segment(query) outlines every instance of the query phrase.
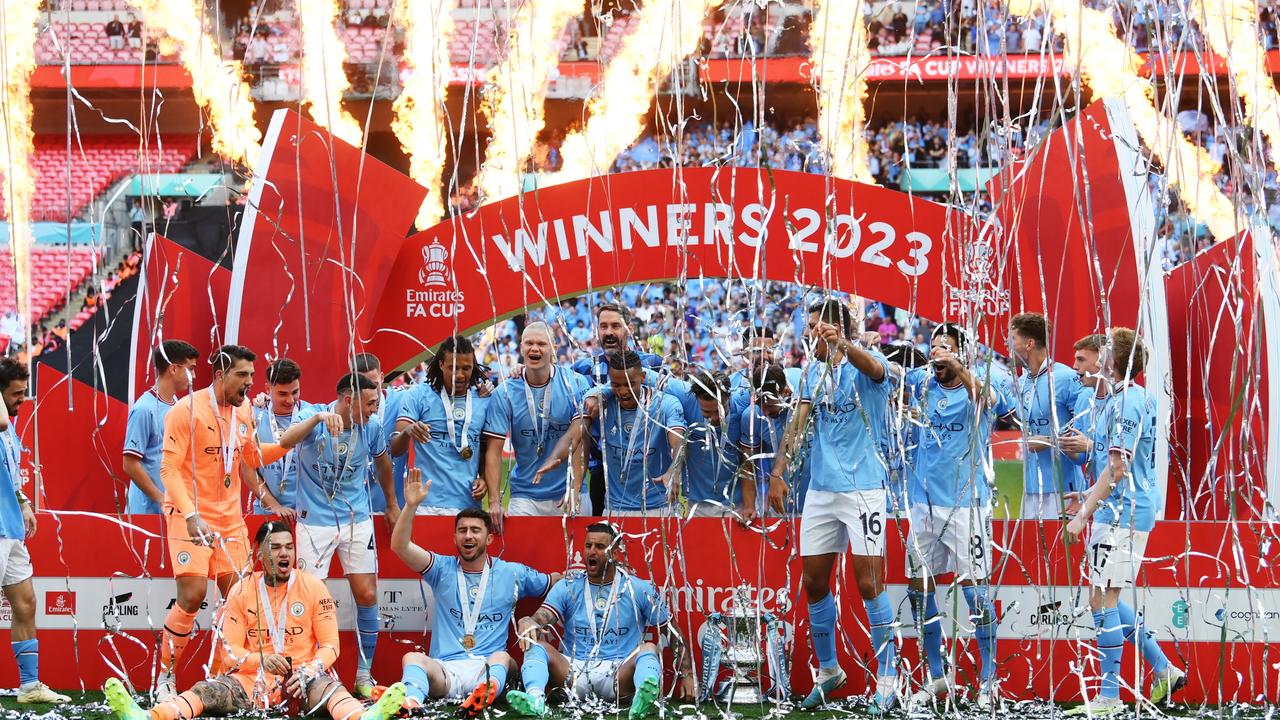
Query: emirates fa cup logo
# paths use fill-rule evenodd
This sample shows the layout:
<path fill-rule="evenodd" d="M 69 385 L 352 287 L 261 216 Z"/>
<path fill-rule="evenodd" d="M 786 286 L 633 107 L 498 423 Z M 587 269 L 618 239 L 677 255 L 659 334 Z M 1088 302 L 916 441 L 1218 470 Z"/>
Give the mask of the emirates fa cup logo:
<path fill-rule="evenodd" d="M 421 251 L 424 264 L 417 275 L 421 284 L 428 287 L 437 286 L 447 286 L 450 274 L 450 269 L 447 263 L 449 255 L 448 250 L 437 240 L 433 240 L 431 244 L 423 247 Z"/>

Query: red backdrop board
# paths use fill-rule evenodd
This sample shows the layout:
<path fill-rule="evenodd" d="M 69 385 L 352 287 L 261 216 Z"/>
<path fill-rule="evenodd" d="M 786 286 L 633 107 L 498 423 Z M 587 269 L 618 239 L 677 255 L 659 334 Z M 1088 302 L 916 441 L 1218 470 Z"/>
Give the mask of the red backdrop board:
<path fill-rule="evenodd" d="M 170 339 L 185 340 L 197 348 L 202 359 L 207 359 L 222 342 L 225 331 L 223 323 L 231 275 L 225 268 L 159 235 L 153 235 L 145 252 L 143 281 L 140 285 L 138 301 L 135 305 L 133 375 L 132 397 L 136 398 L 154 383 L 155 375 L 150 356 L 160 342 Z M 206 362 L 197 363 L 195 386 L 212 381 Z"/>
<path fill-rule="evenodd" d="M 1172 452 L 1172 464 L 1177 468 L 1169 497 L 1171 511 L 1166 517 L 1232 518 L 1260 516 L 1265 502 L 1266 403 L 1257 401 L 1268 397 L 1268 368 L 1275 343 L 1267 344 L 1256 288 L 1253 238 L 1247 235 L 1218 244 L 1170 272 L 1165 285 L 1170 310 L 1170 336 L 1187 341 L 1174 343 L 1172 356 L 1175 380 Z"/>
<path fill-rule="evenodd" d="M 279 112 L 273 118 L 264 143 L 265 179 L 253 184 L 239 238 L 228 313 L 227 334 L 229 341 L 248 346 L 264 361 L 266 356 L 305 359 L 304 387 L 332 389 L 349 367 L 349 359 L 360 350 L 358 328 L 364 328 L 371 298 L 378 295 L 426 192 L 424 188 L 374 158 L 335 138 L 295 112 Z"/>
<path fill-rule="evenodd" d="M 1161 522 L 1151 536 L 1143 572 L 1146 590 L 1125 597 L 1145 611 L 1146 623 L 1172 659 L 1190 670 L 1186 702 L 1277 700 L 1277 669 L 1262 662 L 1267 640 L 1280 630 L 1280 588 L 1275 531 L 1262 524 Z M 108 517 L 63 516 L 58 534 L 47 517 L 31 548 L 37 575 L 37 621 L 42 630 L 42 678 L 57 688 L 98 687 L 117 667 L 127 671 L 136 686 L 149 683 L 156 633 L 174 593 L 157 517 L 131 517 L 128 526 Z M 708 609 L 726 611 L 736 585 L 750 584 L 764 609 L 781 613 L 795 631 L 793 689 L 803 693 L 810 686 L 804 603 L 799 589 L 800 567 L 793 555 L 796 525 L 784 521 L 765 539 L 728 522 L 700 519 L 686 522 L 626 519 L 620 525 L 628 535 L 625 556 L 635 573 L 659 583 L 685 633 L 698 630 Z M 1079 583 L 1079 546 L 1068 552 L 1058 524 L 996 522 L 996 599 L 1000 621 L 998 654 L 1003 687 L 1011 697 L 1071 700 L 1079 697 L 1080 678 L 1071 667 L 1086 665 L 1094 630 Z M 380 598 L 385 628 L 373 671 L 383 682 L 398 678 L 400 655 L 427 642 L 422 630 L 432 604 L 429 593 L 389 550 L 387 527 L 378 519 Z M 565 569 L 569 547 L 578 547 L 586 521 L 518 517 L 491 548 L 492 553 L 548 571 Z M 854 585 L 838 575 L 836 585 L 840 609 L 839 657 L 851 677 L 849 693 L 866 691 L 870 650 L 863 611 Z M 897 609 L 907 662 L 915 664 L 915 640 L 903 584 L 902 524 L 890 523 L 887 564 L 891 597 Z M 338 602 L 342 634 L 341 676 L 350 678 L 356 655 L 350 596 L 335 564 L 329 586 Z M 431 550 L 451 552 L 451 518 L 418 518 L 414 541 Z M 207 632 L 189 648 L 179 679 L 184 686 L 204 676 L 200 663 L 208 658 Z M 962 652 L 957 663 L 959 681 L 973 684 L 972 663 Z M 948 635 L 955 597 L 940 592 Z M 11 655 L 0 655 L 0 677 L 16 676 Z M 1133 677 L 1133 649 L 1127 648 L 1123 677 Z M 205 628 L 212 608 L 204 609 L 199 622 Z M 8 623 L 7 609 L 0 607 L 0 626 Z M 531 612 L 537 602 L 522 604 L 521 613 Z"/>
<path fill-rule="evenodd" d="M 126 508 L 127 478 L 122 471 L 122 454 L 128 410 L 125 404 L 44 364 L 37 363 L 38 400 L 25 402 L 21 408 L 17 426 L 24 447 L 30 449 L 23 457 L 29 478 L 35 463 L 39 463 L 42 482 L 38 490 L 37 507 L 43 510 L 89 512 L 113 514 Z M 46 539 L 52 539 L 56 531 L 46 519 Z"/>

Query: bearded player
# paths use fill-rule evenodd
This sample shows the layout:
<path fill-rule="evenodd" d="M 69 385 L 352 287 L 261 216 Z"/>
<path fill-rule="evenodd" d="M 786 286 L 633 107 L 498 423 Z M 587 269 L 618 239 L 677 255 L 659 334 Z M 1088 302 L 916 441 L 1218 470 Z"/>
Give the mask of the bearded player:
<path fill-rule="evenodd" d="M 655 644 L 641 641 L 647 628 L 653 626 L 673 650 L 679 678 L 677 697 L 689 700 L 695 697 L 697 684 L 687 643 L 672 622 L 670 611 L 653 584 L 619 568 L 614 554 L 619 540 L 616 530 L 608 523 L 596 523 L 586 528 L 583 551 L 587 573 L 575 573 L 553 587 L 539 611 L 520 620 L 518 631 L 525 657 L 521 669 L 525 691 L 510 691 L 507 701 L 518 714 L 528 717 L 541 717 L 547 714 L 546 694 L 548 685 L 567 688 L 580 699 L 597 698 L 610 703 L 630 698 L 629 720 L 645 717 L 662 693 L 661 653 Z M 547 630 L 555 625 L 564 627 L 560 645 L 549 643 Z"/>
<path fill-rule="evenodd" d="M 491 517 L 477 507 L 458 511 L 454 521 L 454 555 L 437 554 L 426 550 L 412 542 L 412 528 L 418 505 L 429 497 L 430 481 L 424 481 L 420 468 L 409 469 L 405 485 L 405 507 L 391 537 L 392 550 L 431 587 L 434 600 L 429 654 L 413 652 L 404 655 L 402 680 L 407 689 L 406 709 L 418 709 L 428 697 L 461 700 L 463 714 L 478 715 L 501 697 L 509 673 L 516 671 L 515 662 L 506 651 L 508 631 L 519 599 L 543 596 L 560 576 L 544 574 L 526 566 L 489 557 L 488 548 L 494 537 Z"/>
<path fill-rule="evenodd" d="M 329 673 L 340 652 L 336 606 L 322 580 L 307 573 L 294 572 L 294 540 L 288 525 L 270 520 L 260 527 L 255 536 L 256 556 L 264 569 L 248 574 L 232 588 L 220 618 L 226 673 L 196 683 L 191 689 L 146 711 L 139 707 L 120 680 L 112 677 L 104 686 L 107 703 L 119 720 L 189 720 L 206 715 L 226 715 L 278 709 L 290 698 L 308 715 L 323 706 L 333 720 L 387 720 L 400 711 L 405 687 L 399 683 L 388 688 L 376 704 L 367 710 Z"/>
<path fill-rule="evenodd" d="M 197 612 L 205 599 L 208 579 L 213 577 L 223 597 L 247 566 L 249 557 L 248 536 L 241 509 L 241 460 L 250 468 L 259 468 L 283 457 L 287 451 L 276 444 L 259 444 L 247 394 L 253 385 L 255 353 L 241 346 L 225 345 L 212 355 L 213 381 L 209 388 L 190 394 L 168 412 L 160 476 L 165 487 L 165 513 L 170 556 L 177 586 L 177 597 L 164 622 L 160 652 L 160 670 L 154 692 L 159 703 L 175 695 L 174 668 L 189 641 Z"/>
<path fill-rule="evenodd" d="M 583 416 L 576 421 L 535 475 L 535 483 L 558 467 L 577 447 L 592 426 L 600 440 L 602 465 L 607 487 L 604 507 L 606 514 L 639 516 L 666 513 L 679 495 L 684 458 L 685 419 L 680 404 L 674 395 L 656 390 L 645 383 L 646 376 L 641 357 L 632 351 L 621 351 L 609 354 L 609 386 L 593 390 L 584 403 Z"/>
<path fill-rule="evenodd" d="M 812 416 L 813 436 L 809 454 L 810 484 L 802 511 L 800 541 L 803 570 L 802 582 L 809 602 L 811 637 L 819 667 L 812 692 L 802 701 L 805 709 L 817 708 L 848 679 L 836 659 L 836 605 L 831 592 L 831 575 L 836 559 L 848 549 L 852 551 L 852 570 L 867 613 L 873 648 L 877 658 L 877 680 L 869 711 L 881 716 L 897 704 L 898 684 L 893 628 L 897 617 L 884 588 L 884 518 L 887 499 L 885 462 L 878 454 L 878 430 L 887 412 L 889 366 L 882 354 L 853 340 L 854 324 L 850 308 L 833 299 L 811 305 L 806 335 L 814 354 L 802 384 L 801 397 L 774 462 L 769 479 L 769 503 L 774 512 L 785 513 L 789 489 L 786 470 L 798 461 L 796 447 Z"/>

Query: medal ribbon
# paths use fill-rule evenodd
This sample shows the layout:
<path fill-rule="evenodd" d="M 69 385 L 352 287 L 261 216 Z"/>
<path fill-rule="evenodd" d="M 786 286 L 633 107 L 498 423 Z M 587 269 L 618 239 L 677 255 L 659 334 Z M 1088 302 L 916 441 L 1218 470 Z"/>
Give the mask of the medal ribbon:
<path fill-rule="evenodd" d="M 469 601 L 465 574 L 459 565 L 457 571 L 457 580 L 459 599 L 463 622 L 464 636 L 475 637 L 475 630 L 486 593 L 490 575 L 490 564 L 487 560 L 482 571 L 476 594 L 476 599 L 473 605 Z M 465 648 L 470 655 L 471 648 Z"/>
<path fill-rule="evenodd" d="M 223 418 L 216 399 L 215 387 L 211 385 L 209 391 L 210 404 L 220 435 L 220 452 L 222 456 L 225 477 L 229 478 L 233 469 L 235 454 L 239 447 L 239 435 L 234 431 L 235 411 L 232 407 L 230 417 L 226 419 L 228 424 L 227 431 L 223 431 L 221 422 Z"/>
<path fill-rule="evenodd" d="M 296 577 L 292 572 L 287 583 L 279 611 L 273 624 L 272 618 L 270 598 L 265 581 L 265 571 L 259 579 L 259 590 L 261 611 L 259 617 L 264 618 L 267 623 L 270 636 L 276 654 L 283 654 L 286 640 L 285 625 L 289 604 L 289 593 Z"/>
<path fill-rule="evenodd" d="M 469 432 L 472 419 L 472 393 L 468 390 L 466 396 L 464 424 L 462 430 L 461 447 L 457 443 L 456 425 L 454 417 L 454 405 L 453 398 L 446 393 L 442 387 L 439 392 L 440 399 L 445 408 L 446 422 L 450 437 L 450 442 L 461 455 L 470 447 Z"/>
<path fill-rule="evenodd" d="M 556 372 L 554 364 L 551 369 L 551 375 L 548 383 L 544 386 L 541 413 L 537 414 L 535 401 L 532 389 L 527 379 L 522 382 L 529 414 L 534 426 L 536 447 L 540 456 L 545 446 L 552 394 L 552 385 L 556 378 Z"/>
<path fill-rule="evenodd" d="M 584 596 L 590 607 L 586 613 L 590 632 L 594 643 L 591 653 L 593 657 L 599 653 L 604 629 L 607 629 L 608 622 L 616 605 L 617 599 L 624 573 L 621 569 L 615 567 L 615 574 L 607 601 L 604 613 L 600 621 L 600 630 L 597 629 L 595 599 L 590 579 L 584 577 Z"/>

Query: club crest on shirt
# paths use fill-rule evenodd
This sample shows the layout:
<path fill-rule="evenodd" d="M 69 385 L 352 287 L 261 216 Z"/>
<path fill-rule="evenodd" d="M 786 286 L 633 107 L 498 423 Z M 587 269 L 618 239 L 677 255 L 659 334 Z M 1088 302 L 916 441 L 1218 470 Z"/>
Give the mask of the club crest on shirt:
<path fill-rule="evenodd" d="M 626 423 L 623 428 L 623 431 L 628 434 L 632 433 L 633 427 L 633 423 Z"/>
<path fill-rule="evenodd" d="M 473 600 L 478 597 L 479 587 L 477 586 L 471 586 L 468 591 L 469 597 Z"/>
<path fill-rule="evenodd" d="M 239 425 L 239 433 L 242 435 L 246 435 L 248 431 L 248 427 L 246 423 L 241 422 Z"/>
<path fill-rule="evenodd" d="M 596 597 L 594 600 L 594 606 L 596 610 L 600 611 L 604 611 L 607 606 L 607 599 L 603 597 Z"/>
<path fill-rule="evenodd" d="M 945 410 L 948 406 L 948 401 L 945 397 L 938 400 L 937 406 L 939 410 Z"/>
<path fill-rule="evenodd" d="M 344 455 L 348 454 L 349 448 L 348 443 L 343 442 L 338 444 L 337 449 L 337 453 L 340 455 Z"/>
<path fill-rule="evenodd" d="M 292 616 L 297 617 L 301 617 L 303 614 L 305 609 L 303 603 L 299 601 L 295 601 L 290 607 L 290 612 Z"/>
<path fill-rule="evenodd" d="M 465 417 L 465 409 L 461 407 L 455 407 L 452 412 L 453 416 L 455 420 L 463 420 Z"/>
<path fill-rule="evenodd" d="M 178 554 L 177 559 L 178 563 L 182 565 L 186 565 L 190 562 L 191 558 L 190 553 L 183 551 Z"/>

